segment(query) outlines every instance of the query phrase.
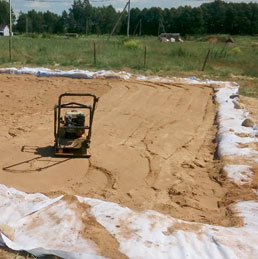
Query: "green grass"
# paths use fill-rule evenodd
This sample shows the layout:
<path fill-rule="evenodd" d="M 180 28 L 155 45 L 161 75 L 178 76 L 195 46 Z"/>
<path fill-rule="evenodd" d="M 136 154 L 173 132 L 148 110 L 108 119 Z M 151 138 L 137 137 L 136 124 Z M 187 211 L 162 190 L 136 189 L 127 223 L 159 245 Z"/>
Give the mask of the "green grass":
<path fill-rule="evenodd" d="M 235 43 L 232 45 L 227 45 L 223 42 L 229 36 L 225 35 L 217 35 L 219 42 L 215 44 L 208 43 L 209 36 L 188 36 L 186 41 L 182 43 L 162 43 L 157 40 L 157 37 L 137 37 L 128 39 L 122 36 L 116 36 L 107 41 L 107 36 L 103 36 L 99 37 L 95 36 L 74 38 L 67 38 L 63 36 L 46 35 L 48 36 L 34 34 L 29 37 L 22 35 L 13 37 L 13 51 L 12 62 L 9 61 L 8 48 L 8 38 L 0 37 L 0 67 L 14 66 L 18 67 L 23 66 L 44 66 L 52 68 L 68 69 L 72 68 L 89 69 L 94 70 L 103 69 L 124 70 L 140 74 L 144 74 L 148 75 L 155 74 L 162 76 L 190 76 L 194 75 L 201 78 L 209 78 L 227 80 L 237 79 L 237 77 L 249 77 L 258 79 L 258 38 L 250 36 L 238 36 L 234 37 Z M 209 59 L 204 72 L 201 71 L 203 63 L 209 49 L 211 50 Z M 96 42 L 97 58 L 97 62 L 94 66 L 93 57 L 93 42 Z M 144 69 L 144 49 L 145 45 L 147 49 L 147 65 Z"/>

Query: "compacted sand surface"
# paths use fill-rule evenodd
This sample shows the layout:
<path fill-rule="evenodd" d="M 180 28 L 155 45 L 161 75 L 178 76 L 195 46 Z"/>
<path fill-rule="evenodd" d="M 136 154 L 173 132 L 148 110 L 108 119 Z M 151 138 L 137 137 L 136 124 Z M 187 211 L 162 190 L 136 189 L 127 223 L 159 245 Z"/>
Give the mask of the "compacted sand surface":
<path fill-rule="evenodd" d="M 0 183 L 27 192 L 40 192 L 52 197 L 62 194 L 75 194 L 114 202 L 137 210 L 152 209 L 177 218 L 192 221 L 227 226 L 235 226 L 241 223 L 229 209 L 229 205 L 237 199 L 236 190 L 232 198 L 230 194 L 235 187 L 221 176 L 222 163 L 216 159 L 216 127 L 214 123 L 216 114 L 216 106 L 213 100 L 214 92 L 213 86 L 197 85 L 185 85 L 181 83 L 159 83 L 131 80 L 126 81 L 117 79 L 95 79 L 43 78 L 27 75 L 6 75 L 2 74 L 0 88 L 1 107 L 0 116 Z M 100 97 L 94 120 L 90 159 L 82 159 L 54 158 L 53 153 L 53 108 L 60 94 L 65 92 L 92 93 Z"/>

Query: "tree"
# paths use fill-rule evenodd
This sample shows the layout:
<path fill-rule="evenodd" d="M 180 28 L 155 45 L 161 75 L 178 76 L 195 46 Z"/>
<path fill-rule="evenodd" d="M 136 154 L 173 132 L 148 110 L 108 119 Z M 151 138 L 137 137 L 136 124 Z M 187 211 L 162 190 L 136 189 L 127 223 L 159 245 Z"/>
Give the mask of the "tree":
<path fill-rule="evenodd" d="M 251 26 L 251 34 L 257 34 L 258 32 L 258 4 L 252 3 L 249 4 L 252 11 Z"/>
<path fill-rule="evenodd" d="M 144 33 L 146 34 L 153 35 L 157 35 L 159 31 L 159 29 L 160 21 L 163 20 L 162 11 L 162 9 L 161 8 L 153 7 L 149 9 L 143 9 L 143 21 Z"/>
<path fill-rule="evenodd" d="M 89 26 L 89 21 L 91 17 L 92 11 L 92 7 L 90 4 L 89 0 L 82 0 L 84 1 L 78 0 L 74 0 L 72 6 L 69 11 L 69 23 L 70 21 L 72 26 L 69 26 L 70 31 L 72 29 L 75 31 L 73 32 L 77 32 L 81 33 L 86 31 L 87 30 L 87 26 Z"/>
<path fill-rule="evenodd" d="M 37 12 L 33 9 L 34 10 L 29 11 L 27 15 L 29 20 L 29 24 L 30 30 L 28 31 L 35 33 L 40 33 L 44 32 L 44 22 L 43 13 L 41 12 Z"/>
<path fill-rule="evenodd" d="M 0 24 L 4 24 L 6 25 L 10 23 L 9 8 L 9 2 L 8 2 L 4 0 L 0 0 Z M 15 20 L 15 16 L 12 9 L 11 8 L 12 16 L 12 21 L 14 24 Z"/>
<path fill-rule="evenodd" d="M 19 16 L 17 20 L 17 23 L 15 27 L 15 30 L 16 28 L 18 32 L 22 33 L 26 31 L 26 26 L 27 14 L 26 14 L 22 12 L 21 13 L 20 11 Z"/>
<path fill-rule="evenodd" d="M 142 26 L 141 34 L 156 35 L 163 30 L 163 25 L 166 32 L 178 32 L 182 34 L 213 33 L 248 34 L 258 34 L 258 3 L 227 3 L 220 0 L 216 0 L 211 3 L 206 3 L 197 8 L 193 8 L 189 6 L 167 9 L 163 9 L 155 7 L 141 10 L 137 8 L 131 8 L 131 34 L 134 32 L 141 19 Z M 26 29 L 26 18 L 29 18 L 29 31 L 32 32 L 65 33 L 63 32 L 92 33 L 103 34 L 110 33 L 113 27 L 121 13 L 115 10 L 113 6 L 91 7 L 89 0 L 75 0 L 68 12 L 64 11 L 61 16 L 48 11 L 43 13 L 32 10 L 27 13 L 20 13 L 16 27 L 19 32 L 24 32 Z M 0 0 L 0 23 L 9 24 L 9 6 L 6 1 Z M 120 23 L 117 27 L 116 34 L 126 34 L 127 28 L 127 12 L 122 18 Z"/>
<path fill-rule="evenodd" d="M 133 8 L 131 9 L 130 18 L 131 16 L 130 21 L 130 27 L 132 31 L 131 33 L 134 33 L 134 31 L 137 35 L 139 31 L 139 23 L 141 19 L 141 10 L 138 8 Z M 137 32 L 136 30 L 137 28 Z"/>
<path fill-rule="evenodd" d="M 69 25 L 69 20 L 68 13 L 65 11 L 63 11 L 61 16 L 59 17 L 58 18 L 55 28 L 55 33 L 66 33 L 68 31 Z"/>
<path fill-rule="evenodd" d="M 201 5 L 201 8 L 203 12 L 204 23 L 206 28 L 207 33 L 223 33 L 225 26 L 225 16 L 227 8 L 227 3 L 224 2 L 220 0 L 215 0 L 214 2 L 206 4 Z"/>
<path fill-rule="evenodd" d="M 48 11 L 44 13 L 43 14 L 43 18 L 44 22 L 43 27 L 44 25 L 44 32 L 52 33 L 55 32 L 56 27 L 58 20 L 58 15 L 53 13 L 49 11 Z"/>

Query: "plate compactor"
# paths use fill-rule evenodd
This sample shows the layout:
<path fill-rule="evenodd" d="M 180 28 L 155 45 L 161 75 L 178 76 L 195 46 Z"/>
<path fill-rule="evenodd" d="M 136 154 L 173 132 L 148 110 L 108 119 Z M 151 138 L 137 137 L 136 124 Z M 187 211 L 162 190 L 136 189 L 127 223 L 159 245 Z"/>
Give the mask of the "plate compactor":
<path fill-rule="evenodd" d="M 90 157 L 87 151 L 90 146 L 91 135 L 92 131 L 92 125 L 93 121 L 94 113 L 98 99 L 95 95 L 91 94 L 65 93 L 59 96 L 58 105 L 55 105 L 54 110 L 54 126 L 55 148 L 55 156 L 76 157 Z M 92 101 L 90 105 L 74 102 L 64 103 L 62 102 L 63 98 L 68 98 L 68 97 L 72 98 L 77 97 L 87 97 L 87 99 L 92 98 Z M 61 111 L 64 109 L 65 113 Z M 82 112 L 83 109 L 86 112 Z"/>

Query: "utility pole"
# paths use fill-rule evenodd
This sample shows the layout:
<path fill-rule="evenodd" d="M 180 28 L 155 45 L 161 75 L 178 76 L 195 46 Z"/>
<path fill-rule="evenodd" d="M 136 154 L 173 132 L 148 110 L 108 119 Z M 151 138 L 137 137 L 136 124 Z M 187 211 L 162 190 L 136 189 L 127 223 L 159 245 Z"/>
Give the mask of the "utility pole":
<path fill-rule="evenodd" d="M 163 33 L 166 33 L 164 25 L 161 19 L 160 21 L 163 31 Z"/>
<path fill-rule="evenodd" d="M 112 36 L 116 29 L 123 15 L 124 14 L 127 7 L 129 3 L 129 1 L 128 1 L 125 6 L 121 14 L 120 15 L 120 16 L 117 21 L 110 34 L 108 38 L 109 40 L 111 36 Z"/>
<path fill-rule="evenodd" d="M 9 0 L 9 9 L 10 19 L 9 26 L 10 24 L 9 33 L 9 59 L 11 62 L 12 58 L 12 19 L 11 0 Z"/>
<path fill-rule="evenodd" d="M 136 26 L 135 30 L 134 31 L 133 35 L 136 35 L 136 33 L 138 29 L 139 26 L 139 32 L 138 36 L 141 36 L 142 26 L 142 19 L 140 19 Z"/>
<path fill-rule="evenodd" d="M 88 30 L 89 24 L 89 20 L 90 19 L 86 18 L 86 24 L 85 33 L 87 37 L 88 35 Z"/>
<path fill-rule="evenodd" d="M 142 32 L 142 19 L 140 19 L 140 25 L 139 32 L 139 36 L 141 36 Z"/>
<path fill-rule="evenodd" d="M 127 30 L 127 37 L 131 36 L 130 35 L 130 0 L 128 2 L 128 15 Z"/>
<path fill-rule="evenodd" d="M 90 2 L 88 1 L 86 1 L 85 10 L 85 22 L 86 22 L 85 26 L 86 24 L 85 29 L 85 33 L 87 37 L 89 34 L 90 19 L 87 13 L 87 6 L 91 7 L 90 6 Z"/>
<path fill-rule="evenodd" d="M 28 35 L 28 15 L 26 18 L 26 35 Z"/>

